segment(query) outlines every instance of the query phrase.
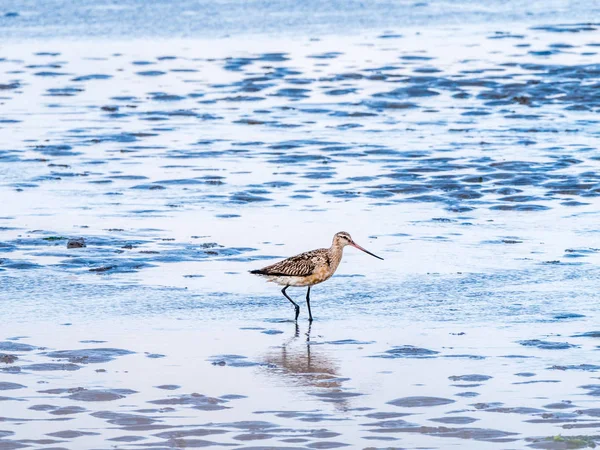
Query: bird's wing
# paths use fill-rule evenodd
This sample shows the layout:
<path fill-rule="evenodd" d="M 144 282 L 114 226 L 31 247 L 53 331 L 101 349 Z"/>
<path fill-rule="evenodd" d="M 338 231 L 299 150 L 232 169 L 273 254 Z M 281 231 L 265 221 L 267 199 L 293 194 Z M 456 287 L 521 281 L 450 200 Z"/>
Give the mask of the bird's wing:
<path fill-rule="evenodd" d="M 286 259 L 264 268 L 253 272 L 258 274 L 278 276 L 307 276 L 313 273 L 319 260 L 321 251 L 319 250 L 314 250 L 297 255 Z"/>

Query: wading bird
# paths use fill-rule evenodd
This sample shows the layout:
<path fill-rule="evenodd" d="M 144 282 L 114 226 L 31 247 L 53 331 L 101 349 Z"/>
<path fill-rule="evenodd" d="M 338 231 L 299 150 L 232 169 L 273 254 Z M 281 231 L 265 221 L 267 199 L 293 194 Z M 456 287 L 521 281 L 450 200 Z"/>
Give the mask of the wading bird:
<path fill-rule="evenodd" d="M 310 290 L 312 286 L 327 280 L 334 274 L 341 261 L 344 247 L 349 245 L 379 259 L 383 259 L 363 248 L 354 242 L 349 233 L 345 232 L 339 232 L 334 235 L 331 247 L 308 251 L 257 270 L 251 270 L 250 273 L 264 277 L 269 281 L 284 286 L 281 292 L 295 306 L 295 321 L 299 317 L 300 308 L 286 293 L 287 287 L 308 287 L 306 299 L 309 315 L 309 321 L 313 321 L 310 305 Z"/>

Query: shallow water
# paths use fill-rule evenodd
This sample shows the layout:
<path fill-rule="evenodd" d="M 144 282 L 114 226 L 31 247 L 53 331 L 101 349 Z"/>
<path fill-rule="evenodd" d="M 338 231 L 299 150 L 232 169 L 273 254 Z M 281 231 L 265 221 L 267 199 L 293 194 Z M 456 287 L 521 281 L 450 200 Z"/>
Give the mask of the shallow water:
<path fill-rule="evenodd" d="M 180 38 L 247 36 L 263 35 L 275 38 L 281 35 L 311 37 L 318 35 L 354 35 L 374 30 L 378 32 L 386 30 L 385 36 L 399 35 L 408 27 L 463 26 L 477 24 L 503 24 L 526 23 L 550 25 L 577 22 L 587 23 L 600 15 L 600 5 L 584 0 L 531 0 L 526 3 L 516 0 L 506 0 L 502 4 L 478 0 L 462 0 L 458 2 L 446 0 L 402 1 L 379 0 L 375 2 L 351 0 L 333 0 L 326 2 L 307 0 L 293 4 L 256 0 L 240 2 L 225 0 L 188 0 L 143 2 L 124 0 L 118 3 L 100 0 L 80 0 L 76 6 L 65 0 L 3 0 L 0 12 L 0 39 L 95 38 L 137 38 L 141 37 Z"/>
<path fill-rule="evenodd" d="M 104 321 L 69 326 L 47 325 L 27 338 L 0 342 L 0 348 L 19 356 L 17 361 L 2 368 L 2 429 L 7 430 L 2 445 L 52 445 L 69 448 L 105 448 L 118 442 L 119 448 L 172 448 L 221 445 L 318 448 L 387 446 L 442 448 L 467 445 L 471 448 L 520 448 L 529 444 L 545 449 L 543 436 L 585 434 L 597 428 L 597 366 L 581 365 L 594 361 L 596 338 L 576 336 L 582 321 L 560 323 L 564 335 L 547 337 L 572 343 L 572 349 L 542 350 L 518 344 L 522 336 L 539 336 L 557 329 L 557 323 L 522 324 L 491 329 L 483 326 L 434 323 L 415 324 L 399 318 L 394 329 L 368 317 L 361 321 L 318 320 L 312 327 L 277 321 L 224 320 L 204 322 L 168 319 Z M 389 347 L 407 343 L 414 347 L 412 352 L 395 352 Z M 22 342 L 43 343 L 44 348 L 13 348 Z M 55 348 L 79 348 L 76 354 L 49 351 Z M 353 339 L 367 334 L 371 341 Z M 281 334 L 263 332 L 277 329 Z"/>
<path fill-rule="evenodd" d="M 0 196 L 0 282 L 2 286 L 0 349 L 0 448 L 170 448 L 233 445 L 243 448 L 524 448 L 569 448 L 594 442 L 598 423 L 598 260 L 600 64 L 598 24 L 537 25 L 369 31 L 351 37 L 339 36 L 199 40 L 28 40 L 0 46 Z M 313 247 L 328 246 L 333 233 L 344 229 L 384 262 L 348 249 L 336 277 L 312 290 L 314 323 L 309 330 L 304 307 L 298 329 L 291 321 L 293 311 L 277 288 L 247 274 L 248 270 Z M 290 290 L 292 297 L 303 299 L 302 290 Z"/>

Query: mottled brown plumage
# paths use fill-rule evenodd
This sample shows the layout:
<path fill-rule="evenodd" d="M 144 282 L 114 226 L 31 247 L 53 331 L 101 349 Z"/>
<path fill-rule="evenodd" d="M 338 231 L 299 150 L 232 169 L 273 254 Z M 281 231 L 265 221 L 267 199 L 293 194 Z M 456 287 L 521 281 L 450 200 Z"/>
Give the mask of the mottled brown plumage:
<path fill-rule="evenodd" d="M 252 271 L 251 273 L 263 275 L 292 276 L 307 276 L 311 274 L 317 265 L 323 263 L 323 254 L 328 250 L 324 249 L 318 249 L 294 256 L 261 269 Z"/>
<path fill-rule="evenodd" d="M 341 260 L 342 250 L 337 248 L 331 249 L 325 249 L 323 248 L 299 254 L 258 270 L 251 271 L 251 273 L 263 276 L 269 280 L 285 286 L 310 286 L 326 280 L 334 273 Z M 318 282 L 316 278 L 320 278 Z"/>
<path fill-rule="evenodd" d="M 341 261 L 344 246 L 350 245 L 363 251 L 377 258 L 382 259 L 354 243 L 348 232 L 338 232 L 334 237 L 331 247 L 314 250 L 299 254 L 260 269 L 250 271 L 250 273 L 261 276 L 270 281 L 284 286 L 282 293 L 296 308 L 296 321 L 299 314 L 299 307 L 285 292 L 288 287 L 292 286 L 299 287 L 308 286 L 307 297 L 307 302 L 309 313 L 309 320 L 313 321 L 310 306 L 310 287 L 327 280 L 334 274 Z"/>

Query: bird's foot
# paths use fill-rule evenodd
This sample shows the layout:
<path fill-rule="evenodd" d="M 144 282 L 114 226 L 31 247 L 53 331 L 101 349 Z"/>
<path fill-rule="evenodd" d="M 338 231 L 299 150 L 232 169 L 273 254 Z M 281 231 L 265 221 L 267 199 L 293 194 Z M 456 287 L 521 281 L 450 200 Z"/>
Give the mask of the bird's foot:
<path fill-rule="evenodd" d="M 296 322 L 298 319 L 298 315 L 299 317 L 300 310 L 299 306 L 296 306 L 295 309 L 295 318 Z"/>

